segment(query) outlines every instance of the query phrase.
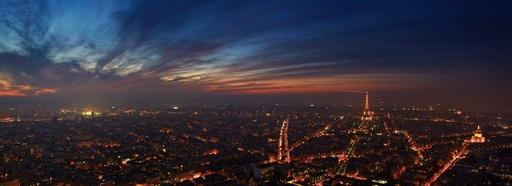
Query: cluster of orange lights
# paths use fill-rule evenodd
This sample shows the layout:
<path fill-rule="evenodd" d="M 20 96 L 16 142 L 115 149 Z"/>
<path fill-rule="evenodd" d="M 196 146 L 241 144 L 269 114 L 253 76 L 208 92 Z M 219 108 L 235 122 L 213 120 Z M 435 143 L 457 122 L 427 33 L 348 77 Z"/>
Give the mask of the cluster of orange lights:
<path fill-rule="evenodd" d="M 463 143 L 463 144 L 460 150 L 455 152 L 449 162 L 444 165 L 441 170 L 433 175 L 431 179 L 430 179 L 423 185 L 428 186 L 429 186 L 436 181 L 438 177 L 444 173 L 447 169 L 451 168 L 464 153 L 468 145 L 468 143 Z"/>
<path fill-rule="evenodd" d="M 281 161 L 283 160 L 283 156 L 285 156 L 284 158 L 284 162 L 288 163 L 291 161 L 290 158 L 290 150 L 288 146 L 288 127 L 289 119 L 288 119 L 284 121 L 283 122 L 280 132 L 280 137 L 278 145 L 278 160 Z"/>

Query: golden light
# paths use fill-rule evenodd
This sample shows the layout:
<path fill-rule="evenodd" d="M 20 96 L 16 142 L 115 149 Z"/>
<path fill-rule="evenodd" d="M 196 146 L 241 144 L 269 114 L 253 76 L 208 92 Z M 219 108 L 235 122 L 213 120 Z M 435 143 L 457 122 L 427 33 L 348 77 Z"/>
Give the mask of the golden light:
<path fill-rule="evenodd" d="M 57 89 L 45 88 L 40 88 L 27 85 L 17 85 L 13 83 L 8 80 L 0 80 L 0 96 L 17 97 L 22 97 L 27 96 L 33 93 L 33 95 L 38 96 L 44 94 L 52 94 L 57 92 Z"/>

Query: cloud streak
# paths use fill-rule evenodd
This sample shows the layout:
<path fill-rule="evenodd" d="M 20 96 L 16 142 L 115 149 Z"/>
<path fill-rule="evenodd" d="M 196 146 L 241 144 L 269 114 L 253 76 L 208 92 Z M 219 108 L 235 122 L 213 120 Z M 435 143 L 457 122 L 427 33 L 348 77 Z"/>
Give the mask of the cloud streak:
<path fill-rule="evenodd" d="M 446 79 L 463 79 L 467 77 L 482 80 L 483 89 L 494 89 L 507 92 L 511 91 L 498 85 L 511 76 L 501 69 L 511 67 L 507 62 L 512 56 L 508 50 L 512 49 L 511 24 L 510 2 L 494 2 L 483 5 L 475 1 L 459 4 L 441 1 L 400 3 L 396 2 L 370 2 L 379 4 L 370 6 L 365 2 L 324 1 L 319 3 L 309 1 L 277 2 L 225 1 L 220 2 L 200 1 L 67 1 L 52 0 L 48 1 L 0 1 L 0 73 L 11 86 L 30 86 L 32 93 L 28 94 L 18 89 L 3 89 L 2 96 L 29 96 L 47 94 L 72 94 L 76 92 L 110 92 L 114 94 L 121 92 L 148 92 L 161 94 L 218 93 L 240 94 L 259 93 L 328 92 L 338 90 L 355 90 L 386 91 L 392 89 L 405 89 L 420 84 L 427 86 L 452 84 Z M 493 78 L 492 74 L 498 74 L 502 78 Z"/>

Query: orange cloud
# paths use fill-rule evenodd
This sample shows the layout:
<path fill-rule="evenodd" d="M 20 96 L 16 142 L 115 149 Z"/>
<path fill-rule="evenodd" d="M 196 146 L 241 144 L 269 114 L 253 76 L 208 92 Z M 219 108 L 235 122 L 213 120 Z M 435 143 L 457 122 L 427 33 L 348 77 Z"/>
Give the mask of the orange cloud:
<path fill-rule="evenodd" d="M 8 80 L 5 79 L 3 80 L 0 79 L 0 96 L 17 97 L 22 97 L 34 94 L 32 95 L 38 96 L 44 94 L 52 94 L 57 92 L 57 89 L 44 88 L 40 88 L 27 85 L 16 85 Z"/>
<path fill-rule="evenodd" d="M 55 89 L 50 89 L 44 88 L 46 89 L 40 89 L 35 91 L 34 95 L 37 96 L 38 96 L 42 94 L 52 94 L 57 92 L 57 90 Z"/>
<path fill-rule="evenodd" d="M 27 96 L 26 94 L 15 91 L 0 91 L 0 96 L 18 97 L 22 97 Z"/>

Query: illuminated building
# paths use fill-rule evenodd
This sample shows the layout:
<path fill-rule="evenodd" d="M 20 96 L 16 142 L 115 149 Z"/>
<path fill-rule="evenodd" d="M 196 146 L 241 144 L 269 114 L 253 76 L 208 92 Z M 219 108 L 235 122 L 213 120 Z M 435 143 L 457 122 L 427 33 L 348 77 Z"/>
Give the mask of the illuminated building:
<path fill-rule="evenodd" d="M 93 112 L 91 111 L 86 111 L 81 113 L 83 114 L 81 115 L 87 116 L 91 116 Z"/>
<path fill-rule="evenodd" d="M 471 143 L 481 143 L 485 142 L 485 137 L 482 136 L 482 132 L 480 128 L 480 125 L 479 127 L 478 125 L 477 130 L 474 131 L 474 134 L 470 140 Z"/>
<path fill-rule="evenodd" d="M 253 166 L 254 178 L 258 180 L 263 183 L 266 182 L 270 181 L 274 176 L 274 166 L 269 164 L 264 164 L 266 165 Z"/>
<path fill-rule="evenodd" d="M 361 119 L 364 120 L 368 121 L 372 120 L 372 118 L 373 112 L 369 110 L 369 105 L 368 92 L 366 92 L 366 95 L 365 108 Z"/>

